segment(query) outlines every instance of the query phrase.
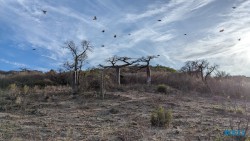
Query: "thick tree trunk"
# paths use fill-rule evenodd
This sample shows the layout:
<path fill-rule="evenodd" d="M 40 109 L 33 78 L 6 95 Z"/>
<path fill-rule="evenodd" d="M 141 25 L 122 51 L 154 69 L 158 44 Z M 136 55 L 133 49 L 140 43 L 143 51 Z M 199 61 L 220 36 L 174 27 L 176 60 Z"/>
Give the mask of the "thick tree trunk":
<path fill-rule="evenodd" d="M 117 84 L 120 85 L 120 67 L 116 67 L 116 74 L 117 80 Z"/>
<path fill-rule="evenodd" d="M 101 73 L 101 84 L 100 82 L 101 87 L 100 85 L 102 99 L 104 99 L 104 70 L 102 70 Z"/>
<path fill-rule="evenodd" d="M 151 71 L 149 66 L 146 67 L 147 75 L 147 84 L 150 85 L 151 83 Z"/>
<path fill-rule="evenodd" d="M 73 86 L 72 87 L 73 91 L 73 95 L 77 94 L 78 90 L 78 68 L 77 70 L 78 63 L 78 59 L 76 56 L 74 61 L 75 61 L 74 71 L 73 76 Z"/>
<path fill-rule="evenodd" d="M 72 86 L 73 94 L 74 96 L 76 94 L 78 90 L 77 81 L 77 71 L 74 71 L 73 76 L 73 82 Z"/>

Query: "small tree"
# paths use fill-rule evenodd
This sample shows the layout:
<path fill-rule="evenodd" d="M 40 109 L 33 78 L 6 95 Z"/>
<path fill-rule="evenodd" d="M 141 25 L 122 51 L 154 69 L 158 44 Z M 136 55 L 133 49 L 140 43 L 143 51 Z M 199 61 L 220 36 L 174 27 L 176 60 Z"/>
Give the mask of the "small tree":
<path fill-rule="evenodd" d="M 218 71 L 217 69 L 215 76 L 215 78 L 219 79 L 222 78 L 226 78 L 230 77 L 230 74 L 225 72 L 226 71 Z"/>
<path fill-rule="evenodd" d="M 139 64 L 141 65 L 137 64 L 137 67 L 138 65 L 140 69 L 145 68 L 146 68 L 147 77 L 147 81 L 146 81 L 149 86 L 151 83 L 151 75 L 150 62 L 151 60 L 158 57 L 159 56 L 161 55 L 156 55 L 158 56 L 153 55 L 153 56 L 142 57 L 137 60 L 138 62 L 145 63 L 143 64 Z"/>
<path fill-rule="evenodd" d="M 81 43 L 81 47 L 78 47 L 73 41 L 69 41 L 64 44 L 66 45 L 65 48 L 66 48 L 70 51 L 72 55 L 72 59 L 71 62 L 67 61 L 64 65 L 65 68 L 73 72 L 72 76 L 73 80 L 72 85 L 73 95 L 77 93 L 78 92 L 79 80 L 79 76 L 80 78 L 79 72 L 80 72 L 84 62 L 87 59 L 88 55 L 87 55 L 89 51 L 92 51 L 93 47 L 94 46 L 91 46 L 89 41 L 83 40 Z"/>
<path fill-rule="evenodd" d="M 98 65 L 104 68 L 115 68 L 116 72 L 116 80 L 118 85 L 120 85 L 120 72 L 121 68 L 132 65 L 133 64 L 139 61 L 137 60 L 133 60 L 132 58 L 126 57 L 122 57 L 114 56 L 112 57 L 107 59 L 106 62 L 110 64 L 109 66 Z"/>
<path fill-rule="evenodd" d="M 193 76 L 194 75 L 198 77 L 199 79 L 200 77 L 202 81 L 206 83 L 207 81 L 207 79 L 216 69 L 217 71 L 218 65 L 210 65 L 208 61 L 206 60 L 197 60 L 195 61 L 187 61 L 183 67 L 181 68 L 181 72 L 184 72 L 188 74 Z"/>

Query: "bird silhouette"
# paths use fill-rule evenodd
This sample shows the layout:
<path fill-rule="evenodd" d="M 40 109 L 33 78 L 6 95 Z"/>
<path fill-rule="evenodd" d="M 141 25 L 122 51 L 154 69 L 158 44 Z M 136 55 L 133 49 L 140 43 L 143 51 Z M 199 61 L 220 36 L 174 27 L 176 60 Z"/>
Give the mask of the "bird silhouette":
<path fill-rule="evenodd" d="M 183 34 L 186 35 L 188 34 Z"/>
<path fill-rule="evenodd" d="M 159 20 L 157 21 L 161 21 L 163 20 Z"/>
<path fill-rule="evenodd" d="M 34 47 L 32 50 L 36 50 Z"/>
<path fill-rule="evenodd" d="M 45 15 L 47 12 L 46 10 L 42 10 L 42 11 Z"/>
<path fill-rule="evenodd" d="M 97 20 L 97 18 L 98 17 L 94 16 L 93 20 Z"/>
<path fill-rule="evenodd" d="M 104 47 L 104 45 L 101 45 L 101 47 Z"/>
<path fill-rule="evenodd" d="M 118 36 L 114 35 L 114 39 L 115 38 Z"/>
<path fill-rule="evenodd" d="M 105 32 L 105 30 L 102 30 L 102 32 Z"/>
<path fill-rule="evenodd" d="M 237 39 L 240 41 L 241 39 L 242 38 Z"/>
<path fill-rule="evenodd" d="M 225 29 L 221 29 L 220 32 L 223 32 L 224 30 Z"/>
<path fill-rule="evenodd" d="M 231 8 L 236 9 L 235 5 L 234 7 Z"/>
<path fill-rule="evenodd" d="M 127 35 L 132 35 L 130 33 Z"/>

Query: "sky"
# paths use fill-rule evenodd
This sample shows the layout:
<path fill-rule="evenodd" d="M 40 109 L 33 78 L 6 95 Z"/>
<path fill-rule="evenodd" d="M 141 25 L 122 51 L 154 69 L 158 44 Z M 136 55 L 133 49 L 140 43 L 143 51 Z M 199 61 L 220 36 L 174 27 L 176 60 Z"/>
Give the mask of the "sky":
<path fill-rule="evenodd" d="M 69 51 L 64 48 L 66 41 L 73 41 L 80 46 L 82 40 L 88 40 L 94 48 L 88 55 L 88 60 L 85 65 L 85 69 L 90 67 L 94 67 L 100 64 L 105 64 L 105 60 L 113 55 L 130 57 L 134 58 L 151 55 L 160 55 L 160 57 L 151 61 L 152 65 L 158 64 L 174 68 L 178 70 L 183 66 L 186 61 L 202 59 L 206 59 L 212 64 L 218 64 L 220 70 L 226 71 L 232 75 L 241 75 L 250 76 L 250 7 L 250 0 L 0 0 L 0 70 L 17 70 L 21 68 L 25 68 L 46 71 L 61 68 L 63 63 L 71 59 L 71 55 Z M 41 10 L 47 10 L 46 14 Z M 97 19 L 93 20 L 94 15 Z M 117 34 L 116 38 L 112 37 Z M 104 34 L 101 30 L 105 30 Z"/>

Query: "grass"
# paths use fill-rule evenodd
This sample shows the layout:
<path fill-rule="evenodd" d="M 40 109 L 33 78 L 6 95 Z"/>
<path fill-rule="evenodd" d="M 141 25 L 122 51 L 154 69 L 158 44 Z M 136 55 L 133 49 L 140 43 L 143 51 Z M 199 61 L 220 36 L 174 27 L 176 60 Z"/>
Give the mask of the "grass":
<path fill-rule="evenodd" d="M 0 126 L 0 131 L 1 135 L 0 133 L 0 138 L 7 140 L 11 139 L 14 135 L 15 132 L 19 129 L 20 129 L 20 127 L 13 123 L 9 122 L 3 122 L 5 123 L 1 123 Z"/>

